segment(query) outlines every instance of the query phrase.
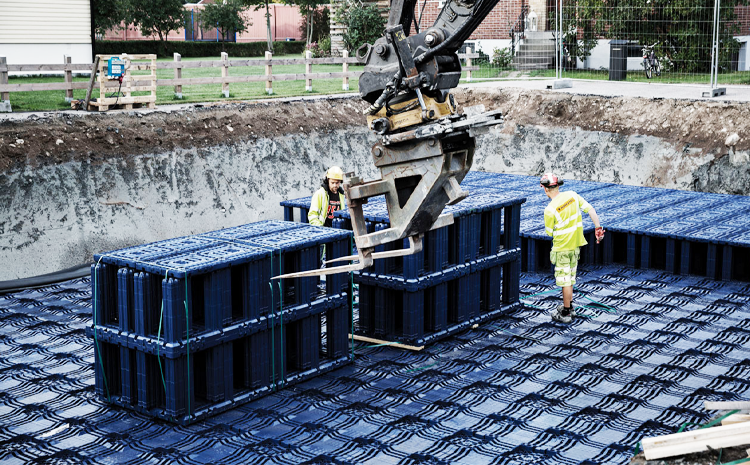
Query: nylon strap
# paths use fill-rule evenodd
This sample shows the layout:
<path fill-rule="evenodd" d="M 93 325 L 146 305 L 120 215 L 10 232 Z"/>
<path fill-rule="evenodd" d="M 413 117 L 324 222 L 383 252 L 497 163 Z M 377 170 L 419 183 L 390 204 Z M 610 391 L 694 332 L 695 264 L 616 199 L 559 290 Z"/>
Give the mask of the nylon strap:
<path fill-rule="evenodd" d="M 106 393 L 107 393 L 107 401 L 111 402 L 110 392 L 109 392 L 105 369 L 98 340 L 97 331 L 97 309 L 98 305 L 97 302 L 98 298 L 97 285 L 100 264 L 102 259 L 105 256 L 101 256 L 94 269 L 94 290 L 93 288 L 94 296 L 93 308 L 94 324 L 94 337 L 95 343 L 104 381 Z"/>

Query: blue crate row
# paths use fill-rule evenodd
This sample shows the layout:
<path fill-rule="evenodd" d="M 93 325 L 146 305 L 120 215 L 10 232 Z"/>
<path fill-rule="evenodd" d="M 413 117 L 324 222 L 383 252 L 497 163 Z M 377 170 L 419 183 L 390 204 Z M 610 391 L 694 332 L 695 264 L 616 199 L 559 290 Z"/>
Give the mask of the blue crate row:
<path fill-rule="evenodd" d="M 99 340 L 95 345 L 95 391 L 100 398 L 110 403 L 179 424 L 188 424 L 252 400 L 289 385 L 297 383 L 339 367 L 351 361 L 348 352 L 348 326 L 350 310 L 348 304 L 341 304 L 324 311 L 327 328 L 322 325 L 322 313 L 308 315 L 285 322 L 278 319 L 265 330 L 222 342 L 217 345 L 193 349 L 175 358 L 160 356 L 123 345 Z"/>
<path fill-rule="evenodd" d="M 286 308 L 252 320 L 243 321 L 211 331 L 167 339 L 164 333 L 145 336 L 130 332 L 125 332 L 107 326 L 93 325 L 86 328 L 87 337 L 95 337 L 99 341 L 115 344 L 149 354 L 162 356 L 171 359 L 178 358 L 187 354 L 189 350 L 198 351 L 215 346 L 267 330 L 277 325 L 295 321 L 309 316 L 322 314 L 339 307 L 345 306 L 349 301 L 349 295 L 344 293 L 316 300 L 312 303 Z M 342 333 L 346 333 L 345 325 Z"/>
<path fill-rule="evenodd" d="M 481 190 L 470 193 L 468 197 L 458 204 L 446 207 L 443 213 L 452 213 L 454 217 L 453 225 L 426 233 L 423 245 L 423 251 L 409 256 L 376 261 L 374 267 L 379 274 L 389 274 L 407 279 L 412 279 L 442 270 L 450 266 L 466 263 L 477 258 L 494 255 L 502 250 L 506 250 L 517 247 L 521 205 L 525 199 L 508 194 L 490 193 Z M 375 232 L 388 227 L 389 219 L 385 201 L 380 199 L 366 203 L 363 208 L 368 232 Z M 303 210 L 309 207 L 309 198 L 285 201 L 281 203 L 285 210 L 285 217 L 294 218 L 293 210 Z M 334 228 L 352 229 L 348 210 L 336 212 L 337 218 L 333 223 Z M 376 251 L 408 248 L 408 239 L 383 246 Z"/>
<path fill-rule="evenodd" d="M 663 270 L 673 274 L 705 276 L 712 279 L 750 281 L 750 248 L 743 243 L 722 241 L 722 236 L 729 229 L 729 234 L 736 234 L 736 230 L 719 225 L 712 227 L 691 225 L 696 229 L 690 230 L 690 226 L 677 222 L 667 222 L 644 231 L 622 230 L 614 227 L 609 233 L 608 238 L 603 244 L 604 252 L 598 262 L 603 264 L 620 263 L 636 268 Z"/>
<path fill-rule="evenodd" d="M 292 307 L 309 304 L 326 296 L 333 296 L 348 290 L 347 276 L 331 276 L 322 285 L 325 290 L 322 296 L 318 276 L 271 281 L 272 276 L 317 268 L 320 264 L 321 247 L 325 245 L 329 258 L 350 255 L 351 232 L 280 221 L 268 221 L 204 234 L 198 237 L 159 242 L 108 253 L 96 256 L 96 264 L 92 266 L 93 310 L 96 325 L 119 330 L 140 337 L 155 336 L 160 330 L 168 344 L 183 341 L 188 332 L 193 335 L 218 330 L 237 323 L 252 322 L 267 316 L 275 306 Z M 179 245 L 188 245 L 186 252 L 179 252 Z M 265 227 L 274 232 L 262 234 Z"/>
<path fill-rule="evenodd" d="M 484 257 L 463 265 L 457 265 L 446 270 L 416 279 L 407 280 L 400 277 L 386 276 L 365 272 L 356 273 L 354 280 L 359 284 L 359 318 L 356 333 L 364 336 L 401 342 L 416 345 L 423 345 L 443 338 L 483 321 L 497 317 L 519 305 L 519 248 L 501 252 L 491 257 Z"/>

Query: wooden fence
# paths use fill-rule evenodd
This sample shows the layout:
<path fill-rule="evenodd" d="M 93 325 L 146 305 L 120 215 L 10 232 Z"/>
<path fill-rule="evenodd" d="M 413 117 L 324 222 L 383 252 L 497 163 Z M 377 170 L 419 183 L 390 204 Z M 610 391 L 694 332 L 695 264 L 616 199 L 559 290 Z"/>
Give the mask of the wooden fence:
<path fill-rule="evenodd" d="M 175 54 L 172 62 L 156 62 L 157 69 L 174 69 L 174 77 L 167 79 L 157 78 L 156 85 L 174 87 L 175 97 L 182 98 L 182 86 L 212 84 L 221 84 L 223 96 L 228 97 L 230 83 L 265 82 L 266 94 L 273 95 L 273 81 L 285 81 L 306 80 L 306 91 L 312 91 L 312 81 L 324 79 L 342 79 L 342 90 L 349 91 L 349 78 L 358 78 L 362 71 L 348 71 L 349 64 L 363 64 L 358 58 L 348 56 L 348 51 L 343 51 L 343 57 L 313 58 L 309 50 L 304 58 L 286 58 L 274 59 L 271 53 L 267 51 L 264 59 L 241 59 L 229 60 L 228 55 L 223 52 L 219 60 L 181 61 L 180 54 Z M 72 72 L 91 72 L 95 65 L 87 63 L 79 64 L 71 63 L 70 57 L 66 56 L 61 64 L 31 64 L 15 65 L 7 64 L 6 58 L 0 56 L 0 111 L 11 111 L 9 92 L 65 90 L 67 102 L 73 100 L 73 89 L 89 89 L 90 82 L 72 82 Z M 64 80 L 58 83 L 36 83 L 8 84 L 8 72 L 42 73 L 51 72 L 63 72 Z M 182 77 L 182 70 L 193 68 L 221 68 L 221 77 Z M 305 64 L 305 73 L 273 74 L 273 65 L 300 65 Z M 258 75 L 230 75 L 230 69 L 239 67 L 265 67 L 265 73 Z M 467 80 L 471 82 L 471 72 L 480 68 L 472 66 L 471 59 L 480 56 L 467 48 L 467 53 L 458 56 L 466 61 Z M 312 73 L 312 65 L 342 65 L 342 72 Z M 104 83 L 101 90 L 116 87 L 116 83 Z M 133 76 L 136 81 L 134 85 L 138 86 L 137 76 Z"/>

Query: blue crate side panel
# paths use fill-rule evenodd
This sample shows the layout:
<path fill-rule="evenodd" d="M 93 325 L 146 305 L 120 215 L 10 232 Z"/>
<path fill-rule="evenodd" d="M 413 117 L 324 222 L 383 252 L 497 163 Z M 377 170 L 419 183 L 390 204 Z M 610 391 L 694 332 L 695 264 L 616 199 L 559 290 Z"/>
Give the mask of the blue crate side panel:
<path fill-rule="evenodd" d="M 117 274 L 117 289 L 118 297 L 117 302 L 118 306 L 119 326 L 120 331 L 129 332 L 133 332 L 134 314 L 134 291 L 133 270 L 128 268 L 120 268 Z"/>

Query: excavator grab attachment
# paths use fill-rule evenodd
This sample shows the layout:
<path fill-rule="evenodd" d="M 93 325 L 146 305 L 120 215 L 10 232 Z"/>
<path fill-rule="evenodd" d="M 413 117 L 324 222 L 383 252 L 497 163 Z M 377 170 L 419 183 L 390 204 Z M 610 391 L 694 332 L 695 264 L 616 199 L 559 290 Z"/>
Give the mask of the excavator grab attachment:
<path fill-rule="evenodd" d="M 502 122 L 500 111 L 485 112 L 483 108 L 468 109 L 460 116 L 450 90 L 459 84 L 462 68 L 457 52 L 464 42 L 492 10 L 499 0 L 447 0 L 433 25 L 422 30 L 420 23 L 414 16 L 416 0 L 392 0 L 384 35 L 372 45 L 366 44 L 356 51 L 358 58 L 366 63 L 359 81 L 360 96 L 371 105 L 365 111 L 369 127 L 382 138 L 372 148 L 373 163 L 380 169 L 381 179 L 365 182 L 352 172 L 345 176 L 343 187 L 347 200 L 358 252 L 358 256 L 344 257 L 336 261 L 357 260 L 355 264 L 291 274 L 282 277 L 323 275 L 365 269 L 375 259 L 409 254 L 421 249 L 421 235 L 428 230 L 453 224 L 453 216 L 441 214 L 445 206 L 459 202 L 469 194 L 459 187 L 472 165 L 475 148 L 475 136 Z M 362 206 L 372 197 L 385 195 L 390 224 L 387 229 L 368 233 Z M 375 253 L 375 247 L 408 237 L 410 249 Z"/>

